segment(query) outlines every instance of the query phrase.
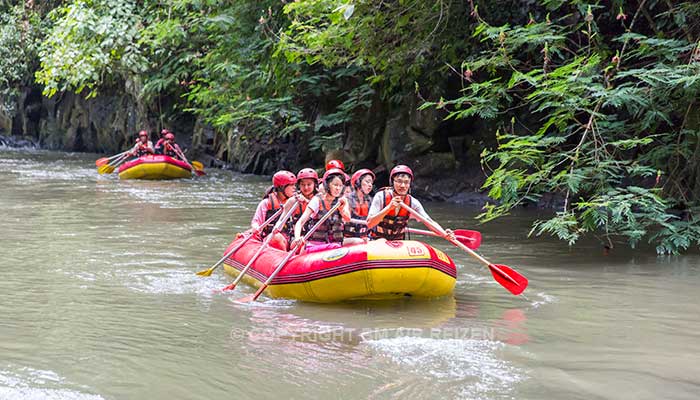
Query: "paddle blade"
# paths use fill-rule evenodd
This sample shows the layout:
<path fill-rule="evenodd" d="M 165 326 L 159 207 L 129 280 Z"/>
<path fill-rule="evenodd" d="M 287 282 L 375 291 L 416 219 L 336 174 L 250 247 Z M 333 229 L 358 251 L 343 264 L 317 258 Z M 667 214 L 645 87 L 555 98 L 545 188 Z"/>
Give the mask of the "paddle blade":
<path fill-rule="evenodd" d="M 480 232 L 472 230 L 457 229 L 454 232 L 458 240 L 469 248 L 473 250 L 478 249 L 481 243 L 482 237 Z"/>
<path fill-rule="evenodd" d="M 213 267 L 206 269 L 195 273 L 198 275 L 201 276 L 211 276 L 212 272 L 214 271 L 215 267 Z"/>
<path fill-rule="evenodd" d="M 236 283 L 231 283 L 233 284 L 228 285 L 220 290 L 222 291 L 223 292 L 235 289 L 236 285 Z"/>
<path fill-rule="evenodd" d="M 253 295 L 246 296 L 237 300 L 236 301 L 236 302 L 243 303 L 247 303 L 255 301 L 260 295 L 266 289 L 268 285 L 267 284 L 263 284 Z"/>
<path fill-rule="evenodd" d="M 528 285 L 528 280 L 523 276 L 506 265 L 498 264 L 489 264 L 489 268 L 495 280 L 513 294 L 518 295 L 523 292 Z"/>
<path fill-rule="evenodd" d="M 194 172 L 196 176 L 203 176 L 207 174 L 202 170 L 196 169 L 195 169 L 195 171 Z"/>
<path fill-rule="evenodd" d="M 98 168 L 98 173 L 101 174 L 110 174 L 115 171 L 113 170 L 115 169 L 114 166 L 108 164 L 104 165 L 103 165 Z"/>
<path fill-rule="evenodd" d="M 104 157 L 95 161 L 96 166 L 98 167 L 106 164 L 109 162 L 109 158 L 105 157 Z"/>
<path fill-rule="evenodd" d="M 235 300 L 235 302 L 242 303 L 249 303 L 255 301 L 256 297 L 254 294 L 253 295 L 249 295 L 242 298 Z"/>

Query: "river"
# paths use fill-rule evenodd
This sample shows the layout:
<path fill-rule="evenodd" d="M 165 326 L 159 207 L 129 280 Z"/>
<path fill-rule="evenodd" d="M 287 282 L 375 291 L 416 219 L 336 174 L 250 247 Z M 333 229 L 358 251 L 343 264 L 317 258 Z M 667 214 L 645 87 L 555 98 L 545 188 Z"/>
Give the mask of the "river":
<path fill-rule="evenodd" d="M 262 399 L 285 398 L 407 399 L 697 399 L 700 394 L 700 258 L 696 253 L 675 257 L 657 257 L 651 248 L 629 249 L 619 246 L 606 256 L 596 241 L 585 241 L 571 248 L 554 239 L 525 237 L 535 212 L 523 213 L 480 226 L 473 221 L 478 211 L 453 205 L 426 203 L 426 208 L 443 226 L 481 230 L 484 241 L 478 252 L 493 262 L 509 265 L 531 280 L 523 296 L 513 296 L 496 283 L 484 267 L 457 249 L 434 238 L 425 241 L 448 252 L 458 265 L 458 279 L 453 298 L 429 301 L 412 299 L 386 302 L 358 302 L 324 305 L 265 298 L 246 306 L 233 301 L 254 291 L 243 284 L 225 295 L 218 290 L 232 281 L 219 270 L 207 279 L 194 274 L 216 262 L 235 233 L 244 230 L 266 185 L 266 179 L 211 169 L 204 178 L 165 182 L 121 181 L 115 176 L 98 176 L 93 164 L 98 155 L 0 148 L 0 208 L 3 212 L 0 240 L 0 399 Z"/>

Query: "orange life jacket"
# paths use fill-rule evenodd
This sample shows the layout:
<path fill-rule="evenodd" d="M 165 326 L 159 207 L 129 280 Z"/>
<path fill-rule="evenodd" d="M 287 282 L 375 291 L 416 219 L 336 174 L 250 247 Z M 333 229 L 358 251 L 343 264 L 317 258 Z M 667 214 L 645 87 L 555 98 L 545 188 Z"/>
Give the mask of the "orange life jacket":
<path fill-rule="evenodd" d="M 387 240 L 404 240 L 410 214 L 410 213 L 403 208 L 398 209 L 394 208 L 389 211 L 370 234 L 373 239 L 384 238 Z M 390 188 L 385 188 L 382 194 L 384 198 L 383 203 L 385 207 L 390 204 L 393 197 L 393 190 Z M 411 197 L 408 193 L 403 200 L 404 204 L 411 206 Z"/>
<path fill-rule="evenodd" d="M 366 220 L 369 210 L 369 206 L 371 199 L 363 193 L 356 190 L 352 192 L 348 199 L 351 213 L 351 219 Z M 366 224 L 362 224 L 349 222 L 344 224 L 344 237 L 367 237 L 368 231 Z M 360 197 L 358 198 L 358 191 Z"/>

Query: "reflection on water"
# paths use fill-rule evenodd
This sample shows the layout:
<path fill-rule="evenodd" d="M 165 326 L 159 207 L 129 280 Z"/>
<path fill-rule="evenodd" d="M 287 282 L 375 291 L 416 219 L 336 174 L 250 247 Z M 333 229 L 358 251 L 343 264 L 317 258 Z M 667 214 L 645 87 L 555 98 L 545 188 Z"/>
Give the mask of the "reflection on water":
<path fill-rule="evenodd" d="M 184 399 L 277 398 L 281 392 L 288 398 L 457 399 L 625 398 L 695 399 L 700 391 L 700 306 L 697 301 L 700 259 L 696 253 L 681 257 L 656 257 L 652 251 L 620 249 L 604 257 L 600 244 L 590 240 L 571 248 L 546 238 L 526 238 L 527 226 L 536 215 L 524 214 L 481 227 L 473 223 L 477 211 L 443 204 L 426 204 L 432 215 L 446 227 L 479 229 L 485 238 L 479 252 L 493 262 L 507 264 L 531 279 L 524 296 L 511 296 L 478 261 L 435 238 L 419 238 L 451 254 L 459 268 L 454 297 L 430 301 L 353 302 L 323 305 L 265 298 L 245 306 L 232 301 L 253 291 L 244 284 L 223 295 L 219 289 L 229 282 L 219 271 L 207 279 L 193 274 L 217 261 L 235 233 L 246 228 L 268 179 L 210 170 L 205 178 L 163 182 L 119 181 L 115 175 L 98 176 L 92 163 L 99 156 L 27 150 L 0 150 L 0 206 L 3 211 L 0 254 L 0 399 Z"/>

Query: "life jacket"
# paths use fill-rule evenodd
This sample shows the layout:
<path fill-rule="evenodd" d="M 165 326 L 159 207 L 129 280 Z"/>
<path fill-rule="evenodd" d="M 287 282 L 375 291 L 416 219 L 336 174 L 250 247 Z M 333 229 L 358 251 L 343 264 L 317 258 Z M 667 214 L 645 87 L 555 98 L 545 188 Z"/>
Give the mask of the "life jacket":
<path fill-rule="evenodd" d="M 170 144 L 166 142 L 166 143 L 163 144 L 163 154 L 167 156 L 175 158 L 180 158 L 175 150 L 175 148 L 176 144 Z"/>
<path fill-rule="evenodd" d="M 352 219 L 365 220 L 367 219 L 371 199 L 363 193 L 357 190 L 352 192 L 348 199 Z M 344 237 L 367 237 L 368 231 L 366 224 L 362 224 L 349 222 L 344 224 Z M 361 203 L 358 192 L 363 201 Z"/>
<path fill-rule="evenodd" d="M 278 198 L 277 194 L 273 192 L 268 197 L 269 203 L 269 207 L 265 215 L 265 221 L 269 220 L 282 206 Z M 273 220 L 268 224 L 265 227 L 261 232 L 260 236 L 263 238 L 269 235 L 276 224 L 277 220 Z M 281 233 L 289 235 L 289 219 L 283 228 L 282 227 Z"/>
<path fill-rule="evenodd" d="M 139 157 L 150 154 L 152 153 L 149 150 L 148 142 L 145 144 L 138 141 L 137 145 L 135 152 L 135 157 Z"/>
<path fill-rule="evenodd" d="M 404 240 L 410 214 L 410 213 L 403 208 L 399 208 L 398 213 L 395 207 L 389 211 L 370 234 L 373 239 L 384 238 L 387 240 Z M 393 191 L 389 188 L 385 188 L 382 194 L 384 198 L 383 204 L 385 208 L 391 202 L 393 195 Z M 404 204 L 411 206 L 411 197 L 408 193 L 404 199 Z"/>
<path fill-rule="evenodd" d="M 165 140 L 164 138 L 160 138 L 157 142 L 154 149 L 155 150 L 155 154 L 161 154 L 162 156 L 164 149 L 164 144 Z"/>
<path fill-rule="evenodd" d="M 292 214 L 289 221 L 291 227 L 290 236 L 293 236 L 294 232 L 294 227 L 305 211 L 307 207 L 309 202 L 308 201 L 304 202 L 300 202 L 295 206 L 296 210 Z M 309 218 L 302 228 L 301 233 L 302 236 L 308 232 L 312 225 L 312 218 Z"/>
<path fill-rule="evenodd" d="M 340 213 L 336 210 L 333 214 L 321 224 L 311 236 L 308 240 L 327 243 L 343 243 L 343 222 Z M 337 197 L 327 206 L 323 194 L 318 194 L 320 205 L 317 214 L 309 220 L 313 220 L 309 226 L 310 227 L 314 226 L 338 201 Z"/>

